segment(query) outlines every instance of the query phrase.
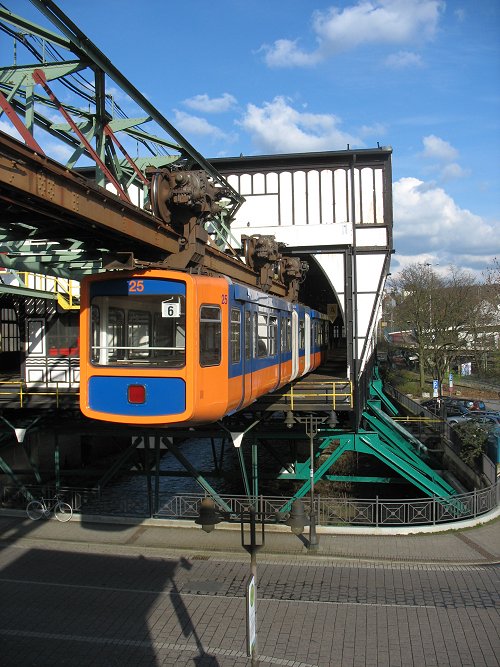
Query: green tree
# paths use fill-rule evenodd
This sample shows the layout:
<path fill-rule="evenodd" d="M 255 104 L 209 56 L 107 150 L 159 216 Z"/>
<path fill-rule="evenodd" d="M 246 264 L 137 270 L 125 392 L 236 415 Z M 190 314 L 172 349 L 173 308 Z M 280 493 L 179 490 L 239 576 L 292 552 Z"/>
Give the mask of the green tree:
<path fill-rule="evenodd" d="M 459 455 L 462 460 L 469 465 L 472 466 L 478 462 L 481 455 L 485 452 L 488 435 L 488 431 L 479 424 L 469 421 L 457 425 L 454 429 L 460 439 L 461 443 Z"/>

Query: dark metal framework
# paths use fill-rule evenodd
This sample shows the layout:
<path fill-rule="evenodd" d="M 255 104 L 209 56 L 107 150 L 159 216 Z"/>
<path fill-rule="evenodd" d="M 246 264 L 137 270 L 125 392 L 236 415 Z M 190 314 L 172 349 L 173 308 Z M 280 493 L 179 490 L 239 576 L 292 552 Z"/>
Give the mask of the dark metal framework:
<path fill-rule="evenodd" d="M 170 210 L 156 198 L 166 191 L 154 186 L 161 174 L 183 174 L 182 198 L 189 189 L 191 217 L 209 229 L 212 244 L 224 250 L 230 243 L 230 222 L 243 199 L 220 174 L 175 128 L 158 110 L 110 61 L 52 0 L 31 0 L 33 5 L 53 24 L 57 33 L 0 7 L 0 31 L 13 39 L 14 62 L 0 68 L 0 115 L 4 112 L 21 135 L 27 146 L 39 156 L 44 156 L 50 143 L 55 141 L 69 152 L 66 167 L 70 169 L 92 163 L 97 187 L 111 186 L 124 207 L 131 203 L 150 210 L 150 230 L 168 235 L 167 228 L 175 224 L 177 216 L 172 220 L 172 205 L 177 215 L 175 203 L 176 191 L 168 192 Z M 57 237 L 36 231 L 40 225 L 39 202 L 29 213 L 16 209 L 16 197 L 2 199 L 10 212 L 10 225 L 1 235 L 0 241 L 7 252 L 12 249 L 20 257 L 33 255 L 31 244 L 19 244 L 18 238 L 36 240 L 36 249 L 54 255 L 54 239 L 59 237 L 63 254 L 68 249 L 81 270 L 95 269 L 87 263 L 95 259 L 88 251 L 77 244 L 80 238 L 59 232 Z M 111 85 L 139 109 L 139 117 L 129 118 L 114 97 Z M 49 201 L 59 194 L 58 186 L 47 179 L 42 197 Z M 187 230 L 182 228 L 171 234 L 172 255 L 179 255 L 179 243 L 172 243 Z M 109 239 L 100 237 L 101 248 L 108 249 L 114 245 Z M 12 228 L 15 220 L 23 227 L 17 235 Z M 143 238 L 139 235 L 133 236 L 128 250 L 134 250 L 134 241 Z M 55 123 L 52 119 L 55 112 L 61 113 L 61 123 Z M 203 202 L 192 195 L 202 188 Z M 56 216 L 53 220 L 54 226 L 61 227 L 62 220 Z M 73 202 L 73 214 L 78 213 L 78 206 Z M 208 191 L 212 204 L 206 207 Z M 193 257 L 186 257 L 187 265 Z"/>

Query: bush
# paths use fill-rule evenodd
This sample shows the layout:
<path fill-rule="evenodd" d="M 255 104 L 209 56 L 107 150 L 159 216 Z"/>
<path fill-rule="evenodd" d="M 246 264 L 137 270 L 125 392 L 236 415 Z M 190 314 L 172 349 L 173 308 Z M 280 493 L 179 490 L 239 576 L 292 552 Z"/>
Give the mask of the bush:
<path fill-rule="evenodd" d="M 460 440 L 460 458 L 469 465 L 475 465 L 481 456 L 485 452 L 488 436 L 488 431 L 480 425 L 471 421 L 458 424 L 454 430 Z"/>
<path fill-rule="evenodd" d="M 402 369 L 396 371 L 392 370 L 387 373 L 385 380 L 387 382 L 401 393 L 406 394 L 410 394 L 416 396 L 420 396 L 420 383 L 418 374 L 413 371 Z"/>

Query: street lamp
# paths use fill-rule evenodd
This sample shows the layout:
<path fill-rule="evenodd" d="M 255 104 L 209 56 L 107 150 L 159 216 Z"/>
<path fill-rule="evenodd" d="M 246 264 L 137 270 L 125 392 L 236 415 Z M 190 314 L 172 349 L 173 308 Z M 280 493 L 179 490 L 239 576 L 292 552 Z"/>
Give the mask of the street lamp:
<path fill-rule="evenodd" d="M 292 503 L 291 510 L 287 519 L 285 522 L 286 525 L 290 526 L 292 532 L 296 535 L 302 535 L 304 528 L 309 522 L 307 516 L 305 512 L 305 508 L 303 503 L 299 498 Z"/>
<path fill-rule="evenodd" d="M 216 511 L 214 501 L 210 498 L 205 498 L 201 501 L 198 516 L 195 520 L 195 523 L 201 525 L 202 530 L 208 533 L 212 532 L 215 528 L 216 524 L 222 521 L 220 513 Z"/>

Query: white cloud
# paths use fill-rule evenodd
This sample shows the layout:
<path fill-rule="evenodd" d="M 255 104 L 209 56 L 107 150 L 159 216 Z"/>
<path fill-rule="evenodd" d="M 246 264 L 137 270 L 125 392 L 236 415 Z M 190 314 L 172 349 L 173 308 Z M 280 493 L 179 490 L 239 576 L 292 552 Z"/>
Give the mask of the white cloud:
<path fill-rule="evenodd" d="M 21 141 L 24 141 L 20 134 L 17 130 L 12 123 L 6 121 L 0 120 L 0 131 L 5 133 L 12 137 Z"/>
<path fill-rule="evenodd" d="M 458 151 L 448 142 L 434 135 L 429 135 L 423 138 L 424 149 L 423 156 L 427 158 L 436 159 L 440 161 L 447 161 L 455 160 L 458 156 Z"/>
<path fill-rule="evenodd" d="M 466 209 L 460 208 L 444 189 L 409 176 L 401 179 L 393 184 L 395 262 L 401 266 L 410 262 L 416 262 L 422 259 L 445 266 L 452 265 L 477 271 L 492 263 L 493 257 L 500 255 L 500 239 L 496 231 L 498 224 L 489 224 L 479 216 Z"/>
<path fill-rule="evenodd" d="M 315 64 L 322 60 L 322 56 L 318 51 L 309 53 L 305 52 L 297 46 L 297 40 L 280 39 L 275 41 L 272 47 L 264 46 L 263 49 L 266 53 L 265 60 L 266 64 L 271 67 L 283 67 L 310 66 Z"/>
<path fill-rule="evenodd" d="M 373 137 L 377 138 L 382 136 L 386 134 L 387 130 L 386 126 L 381 123 L 374 123 L 373 125 L 369 126 L 364 125 L 360 127 L 359 131 L 361 136 L 366 137 Z"/>
<path fill-rule="evenodd" d="M 215 98 L 211 98 L 206 94 L 200 94 L 188 99 L 184 100 L 184 104 L 190 108 L 205 113 L 222 113 L 228 111 L 237 104 L 236 98 L 232 95 L 228 93 L 223 93 L 222 96 Z"/>
<path fill-rule="evenodd" d="M 463 178 L 469 175 L 470 171 L 462 168 L 455 159 L 459 156 L 459 151 L 448 142 L 434 135 L 429 135 L 423 138 L 424 151 L 420 155 L 424 158 L 432 161 L 429 170 L 435 173 L 442 182 L 446 182 Z"/>
<path fill-rule="evenodd" d="M 202 136 L 214 139 L 227 139 L 230 137 L 216 126 L 209 123 L 206 119 L 196 116 L 191 115 L 185 112 L 178 110 L 174 110 L 174 123 L 177 129 L 181 134 Z"/>
<path fill-rule="evenodd" d="M 406 51 L 400 51 L 390 55 L 386 58 L 385 63 L 387 66 L 393 69 L 403 69 L 409 67 L 421 67 L 423 63 L 420 55 L 412 52 Z"/>
<path fill-rule="evenodd" d="M 59 143 L 49 142 L 44 147 L 47 154 L 54 159 L 62 163 L 67 163 L 67 162 L 73 154 L 74 149 L 67 145 L 63 143 Z"/>
<path fill-rule="evenodd" d="M 454 180 L 466 177 L 470 174 L 470 170 L 464 169 L 457 163 L 453 162 L 444 166 L 441 172 L 441 180 L 446 181 Z"/>
<path fill-rule="evenodd" d="M 278 96 L 271 102 L 266 102 L 260 107 L 250 103 L 243 117 L 239 124 L 248 131 L 257 150 L 266 153 L 304 152 L 315 151 L 341 150 L 346 148 L 347 144 L 359 146 L 363 145 L 361 140 L 339 129 L 340 119 L 330 114 L 315 114 L 307 112 L 301 113 L 288 104 L 285 98 Z"/>
<path fill-rule="evenodd" d="M 73 154 L 74 150 L 63 142 L 59 142 L 55 141 L 44 132 L 39 131 L 35 133 L 35 138 L 38 143 L 46 155 L 62 163 L 66 163 L 71 155 Z M 24 143 L 25 143 L 24 139 L 10 122 L 0 120 L 0 131 L 1 131 Z"/>
<path fill-rule="evenodd" d="M 334 6 L 324 11 L 316 11 L 313 15 L 313 30 L 315 34 L 317 47 L 309 52 L 299 48 L 297 40 L 277 39 L 271 47 L 267 45 L 262 48 L 266 53 L 265 61 L 269 66 L 278 67 L 309 66 L 325 59 L 333 54 L 349 51 L 368 44 L 405 45 L 409 43 L 420 44 L 434 37 L 441 14 L 444 10 L 445 4 L 443 0 L 359 0 L 357 4 L 341 9 Z M 405 66 L 418 64 L 417 56 L 407 53 Z M 400 67 L 406 58 L 401 55 L 399 59 Z"/>

